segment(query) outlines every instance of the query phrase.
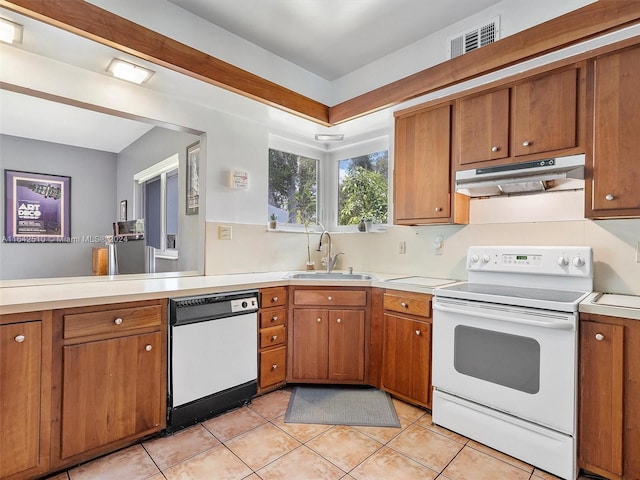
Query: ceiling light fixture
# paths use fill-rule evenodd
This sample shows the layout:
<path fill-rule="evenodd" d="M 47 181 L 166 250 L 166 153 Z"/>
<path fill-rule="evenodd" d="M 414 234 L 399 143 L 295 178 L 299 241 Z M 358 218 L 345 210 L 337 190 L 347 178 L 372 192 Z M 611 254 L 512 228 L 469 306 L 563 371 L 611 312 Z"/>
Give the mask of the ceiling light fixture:
<path fill-rule="evenodd" d="M 315 134 L 315 140 L 320 141 L 343 141 L 344 139 L 344 134 Z"/>
<path fill-rule="evenodd" d="M 4 18 L 0 18 L 0 41 L 5 43 L 12 44 L 22 43 L 23 33 L 23 26 L 11 21 Z"/>
<path fill-rule="evenodd" d="M 107 69 L 114 77 L 137 84 L 145 83 L 155 72 L 149 69 L 118 59 L 113 58 Z"/>

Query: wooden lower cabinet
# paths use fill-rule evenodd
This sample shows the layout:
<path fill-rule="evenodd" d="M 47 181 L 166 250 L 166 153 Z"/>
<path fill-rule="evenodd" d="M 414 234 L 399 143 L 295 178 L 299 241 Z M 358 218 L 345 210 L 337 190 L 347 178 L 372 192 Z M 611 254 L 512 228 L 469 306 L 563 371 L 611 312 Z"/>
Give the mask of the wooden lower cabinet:
<path fill-rule="evenodd" d="M 287 336 L 287 313 L 288 291 L 287 287 L 272 287 L 260 290 L 260 308 L 258 314 L 258 332 L 259 336 L 258 355 L 258 393 L 261 394 L 279 388 L 286 383 L 286 364 L 287 350 L 286 346 Z"/>
<path fill-rule="evenodd" d="M 431 312 L 431 296 L 422 294 L 393 291 L 387 291 L 384 298 L 382 370 L 381 384 L 383 389 L 407 401 L 431 409 L 431 349 L 432 335 Z"/>
<path fill-rule="evenodd" d="M 326 290 L 318 289 L 308 290 L 298 289 L 293 292 L 293 304 L 290 317 L 289 338 L 288 344 L 289 352 L 288 381 L 294 382 L 345 383 L 365 384 L 367 380 L 367 341 L 368 335 L 367 316 L 368 294 L 364 289 L 354 290 Z"/>
<path fill-rule="evenodd" d="M 617 480 L 636 480 L 640 478 L 640 351 L 640 320 L 636 320 L 582 313 L 580 324 L 578 458 L 579 466 L 586 471 Z"/>
<path fill-rule="evenodd" d="M 55 383 L 54 408 L 59 420 L 54 423 L 52 442 L 52 467 L 57 468 L 75 464 L 132 443 L 137 440 L 162 430 L 166 424 L 166 358 L 167 344 L 166 321 L 166 301 L 149 301 L 108 306 L 84 307 L 54 311 L 54 349 L 58 355 L 54 367 Z"/>
<path fill-rule="evenodd" d="M 31 314 L 7 315 L 1 316 L 0 335 L 0 478 L 6 479 L 31 478 L 48 470 L 49 464 L 50 398 L 50 316 L 42 312 Z"/>

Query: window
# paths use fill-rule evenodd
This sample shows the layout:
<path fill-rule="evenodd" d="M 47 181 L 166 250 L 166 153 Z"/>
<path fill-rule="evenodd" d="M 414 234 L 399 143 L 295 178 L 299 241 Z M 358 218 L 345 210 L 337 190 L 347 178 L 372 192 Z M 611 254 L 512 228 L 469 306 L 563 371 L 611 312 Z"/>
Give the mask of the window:
<path fill-rule="evenodd" d="M 178 208 L 179 198 L 178 153 L 171 157 L 134 175 L 135 189 L 134 201 L 137 215 L 145 219 L 145 236 L 147 245 L 156 248 L 156 257 L 173 258 L 178 257 Z"/>
<path fill-rule="evenodd" d="M 345 159 L 338 162 L 338 198 L 337 225 L 357 225 L 361 219 L 370 220 L 380 223 L 387 223 L 388 215 L 388 151 L 384 150 L 368 154 Z"/>
<path fill-rule="evenodd" d="M 268 199 L 268 216 L 275 214 L 280 224 L 296 224 L 305 225 L 316 224 L 318 220 L 318 160 L 296 154 L 274 149 L 269 149 L 269 176 Z"/>

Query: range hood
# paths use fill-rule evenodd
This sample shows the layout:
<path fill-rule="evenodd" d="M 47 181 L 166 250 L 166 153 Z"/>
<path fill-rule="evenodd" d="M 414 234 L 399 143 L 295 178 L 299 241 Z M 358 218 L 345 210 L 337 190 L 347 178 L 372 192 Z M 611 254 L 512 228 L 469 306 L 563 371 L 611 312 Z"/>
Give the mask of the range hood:
<path fill-rule="evenodd" d="M 458 171 L 456 173 L 456 192 L 475 197 L 543 192 L 549 190 L 557 190 L 583 188 L 583 182 L 575 181 L 584 179 L 585 154 L 544 159 L 513 164 Z"/>

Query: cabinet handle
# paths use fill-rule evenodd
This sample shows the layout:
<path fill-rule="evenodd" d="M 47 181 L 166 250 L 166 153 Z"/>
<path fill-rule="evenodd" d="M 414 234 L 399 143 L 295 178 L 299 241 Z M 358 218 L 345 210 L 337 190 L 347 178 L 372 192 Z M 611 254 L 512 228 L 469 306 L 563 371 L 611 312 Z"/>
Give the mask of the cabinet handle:
<path fill-rule="evenodd" d="M 123 319 L 119 317 L 115 319 L 114 322 L 115 325 L 121 325 L 123 323 Z"/>
<path fill-rule="evenodd" d="M 415 332 L 417 336 L 420 336 L 421 335 L 421 331 L 420 330 L 416 330 Z"/>
<path fill-rule="evenodd" d="M 341 323 L 342 321 L 339 317 L 336 321 L 337 323 Z"/>
<path fill-rule="evenodd" d="M 611 194 L 607 194 L 605 197 L 605 198 L 607 201 L 611 201 L 615 199 L 615 196 Z"/>
<path fill-rule="evenodd" d="M 277 364 L 273 364 L 271 368 L 271 371 L 275 371 L 276 370 L 278 366 Z"/>
<path fill-rule="evenodd" d="M 435 211 L 438 212 L 442 211 L 442 208 L 438 207 L 437 208 L 436 206 Z"/>
<path fill-rule="evenodd" d="M 276 295 L 274 298 L 273 296 L 271 302 L 273 303 L 278 301 L 278 297 Z"/>
<path fill-rule="evenodd" d="M 26 338 L 25 335 L 19 334 L 13 339 L 18 343 L 22 343 L 24 342 Z"/>
<path fill-rule="evenodd" d="M 276 341 L 278 337 L 276 336 L 278 335 L 274 335 L 271 337 L 271 341 L 273 342 Z"/>
<path fill-rule="evenodd" d="M 599 333 L 598 332 L 595 336 L 595 338 L 597 341 L 601 341 L 605 338 L 603 334 Z"/>
<path fill-rule="evenodd" d="M 274 316 L 271 318 L 271 322 L 276 322 L 278 320 L 278 316 Z"/>
<path fill-rule="evenodd" d="M 332 296 L 329 296 L 327 297 L 329 301 L 332 301 L 333 300 Z"/>
<path fill-rule="evenodd" d="M 529 141 L 523 141 L 522 146 L 527 147 L 531 145 L 533 143 Z"/>
<path fill-rule="evenodd" d="M 404 302 L 401 302 L 401 307 L 405 308 L 409 308 L 408 304 Z"/>
<path fill-rule="evenodd" d="M 495 146 L 494 145 L 491 149 L 492 152 L 496 152 L 499 151 L 499 147 Z"/>
<path fill-rule="evenodd" d="M 317 323 L 321 323 L 321 318 L 317 318 Z"/>
<path fill-rule="evenodd" d="M 147 351 L 151 351 L 153 347 L 151 346 L 153 345 L 146 345 L 145 350 Z"/>

